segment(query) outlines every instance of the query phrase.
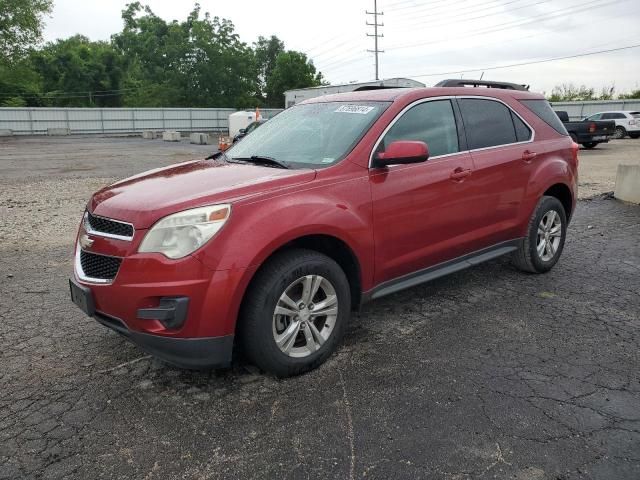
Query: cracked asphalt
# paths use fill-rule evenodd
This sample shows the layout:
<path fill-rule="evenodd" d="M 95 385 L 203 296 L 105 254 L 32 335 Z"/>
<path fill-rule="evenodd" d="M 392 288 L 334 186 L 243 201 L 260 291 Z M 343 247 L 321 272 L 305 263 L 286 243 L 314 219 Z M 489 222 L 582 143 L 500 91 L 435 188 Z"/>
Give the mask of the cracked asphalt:
<path fill-rule="evenodd" d="M 224 372 L 190 372 L 167 367 L 81 313 L 67 298 L 73 237 L 88 195 L 99 186 L 137 171 L 201 155 L 208 148 L 126 139 L 117 142 L 96 139 L 26 140 L 0 145 L 0 479 L 132 479 L 285 479 L 426 478 L 455 480 L 485 478 L 526 480 L 640 479 L 640 208 L 603 197 L 579 202 L 560 264 L 547 275 L 526 275 L 515 270 L 505 258 L 370 303 L 351 322 L 338 352 L 318 370 L 294 379 L 275 380 L 240 362 Z M 94 157 L 80 163 L 89 150 Z"/>

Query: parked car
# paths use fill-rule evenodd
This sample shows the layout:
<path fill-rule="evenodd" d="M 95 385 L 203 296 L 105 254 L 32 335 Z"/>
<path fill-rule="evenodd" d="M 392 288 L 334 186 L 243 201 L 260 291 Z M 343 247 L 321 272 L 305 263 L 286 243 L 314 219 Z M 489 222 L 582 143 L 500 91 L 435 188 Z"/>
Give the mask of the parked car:
<path fill-rule="evenodd" d="M 70 281 L 71 299 L 87 314 L 169 363 L 190 369 L 228 366 L 236 346 L 259 368 L 281 377 L 298 374 L 321 365 L 337 347 L 351 313 L 364 303 L 509 253 L 518 269 L 534 273 L 547 273 L 559 260 L 576 203 L 578 148 L 543 96 L 526 91 L 491 88 L 452 87 L 351 92 L 307 100 L 288 109 L 215 158 L 174 165 L 122 180 L 95 193 L 89 201 L 77 235 L 74 274 Z"/>
<path fill-rule="evenodd" d="M 268 120 L 264 119 L 260 119 L 260 120 L 252 122 L 245 128 L 239 130 L 239 133 L 234 136 L 233 141 L 234 144 L 243 138 Z"/>
<path fill-rule="evenodd" d="M 569 134 L 575 143 L 583 144 L 581 145 L 588 149 L 593 148 L 600 143 L 606 143 L 615 135 L 615 123 L 612 121 L 600 121 L 592 120 L 570 121 L 567 111 L 556 111 L 556 113 L 564 125 Z"/>
<path fill-rule="evenodd" d="M 628 135 L 631 138 L 635 139 L 640 137 L 640 111 L 608 111 L 594 114 L 584 119 L 586 121 L 611 120 L 615 122 L 615 131 L 614 138 L 621 139 Z"/>

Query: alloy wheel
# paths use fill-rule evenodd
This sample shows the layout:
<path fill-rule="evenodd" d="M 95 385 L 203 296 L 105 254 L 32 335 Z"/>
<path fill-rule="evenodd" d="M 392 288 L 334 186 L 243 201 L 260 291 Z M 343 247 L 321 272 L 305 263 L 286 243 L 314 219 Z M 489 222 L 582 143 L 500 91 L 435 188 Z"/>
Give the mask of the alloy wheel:
<path fill-rule="evenodd" d="M 338 313 L 338 300 L 336 292 L 332 284 L 325 278 L 319 275 L 306 275 L 292 282 L 285 290 L 278 300 L 273 314 L 272 327 L 273 337 L 279 349 L 285 354 L 291 357 L 300 358 L 308 356 L 318 351 L 330 336 L 335 326 Z"/>
<path fill-rule="evenodd" d="M 538 255 L 540 259 L 546 262 L 552 260 L 559 248 L 562 235 L 562 221 L 560 215 L 554 210 L 549 210 L 542 218 L 538 226 L 537 235 L 537 241 L 536 246 Z"/>

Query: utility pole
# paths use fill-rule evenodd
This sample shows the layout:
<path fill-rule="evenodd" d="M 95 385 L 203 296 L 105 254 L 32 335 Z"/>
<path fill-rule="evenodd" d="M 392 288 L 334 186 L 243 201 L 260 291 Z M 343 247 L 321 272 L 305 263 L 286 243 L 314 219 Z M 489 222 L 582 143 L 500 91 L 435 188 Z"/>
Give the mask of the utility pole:
<path fill-rule="evenodd" d="M 384 53 L 384 50 L 379 50 L 378 45 L 378 39 L 384 37 L 384 35 L 378 33 L 378 28 L 384 26 L 384 23 L 378 23 L 378 16 L 383 16 L 385 13 L 377 11 L 377 0 L 374 0 L 374 8 L 373 12 L 366 11 L 366 15 L 373 15 L 373 23 L 366 22 L 367 26 L 374 26 L 374 33 L 372 34 L 367 33 L 368 37 L 374 37 L 374 49 L 366 51 L 374 53 L 375 57 L 375 80 L 379 80 L 379 62 L 378 53 Z"/>

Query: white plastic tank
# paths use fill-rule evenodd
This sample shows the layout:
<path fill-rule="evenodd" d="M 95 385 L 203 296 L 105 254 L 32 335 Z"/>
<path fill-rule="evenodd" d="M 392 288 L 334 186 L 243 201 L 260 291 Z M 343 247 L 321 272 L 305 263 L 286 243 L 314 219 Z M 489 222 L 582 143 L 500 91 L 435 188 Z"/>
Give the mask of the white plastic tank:
<path fill-rule="evenodd" d="M 229 135 L 232 137 L 238 134 L 240 129 L 246 128 L 249 124 L 255 121 L 256 117 L 256 112 L 244 111 L 239 111 L 233 113 L 229 115 Z"/>

